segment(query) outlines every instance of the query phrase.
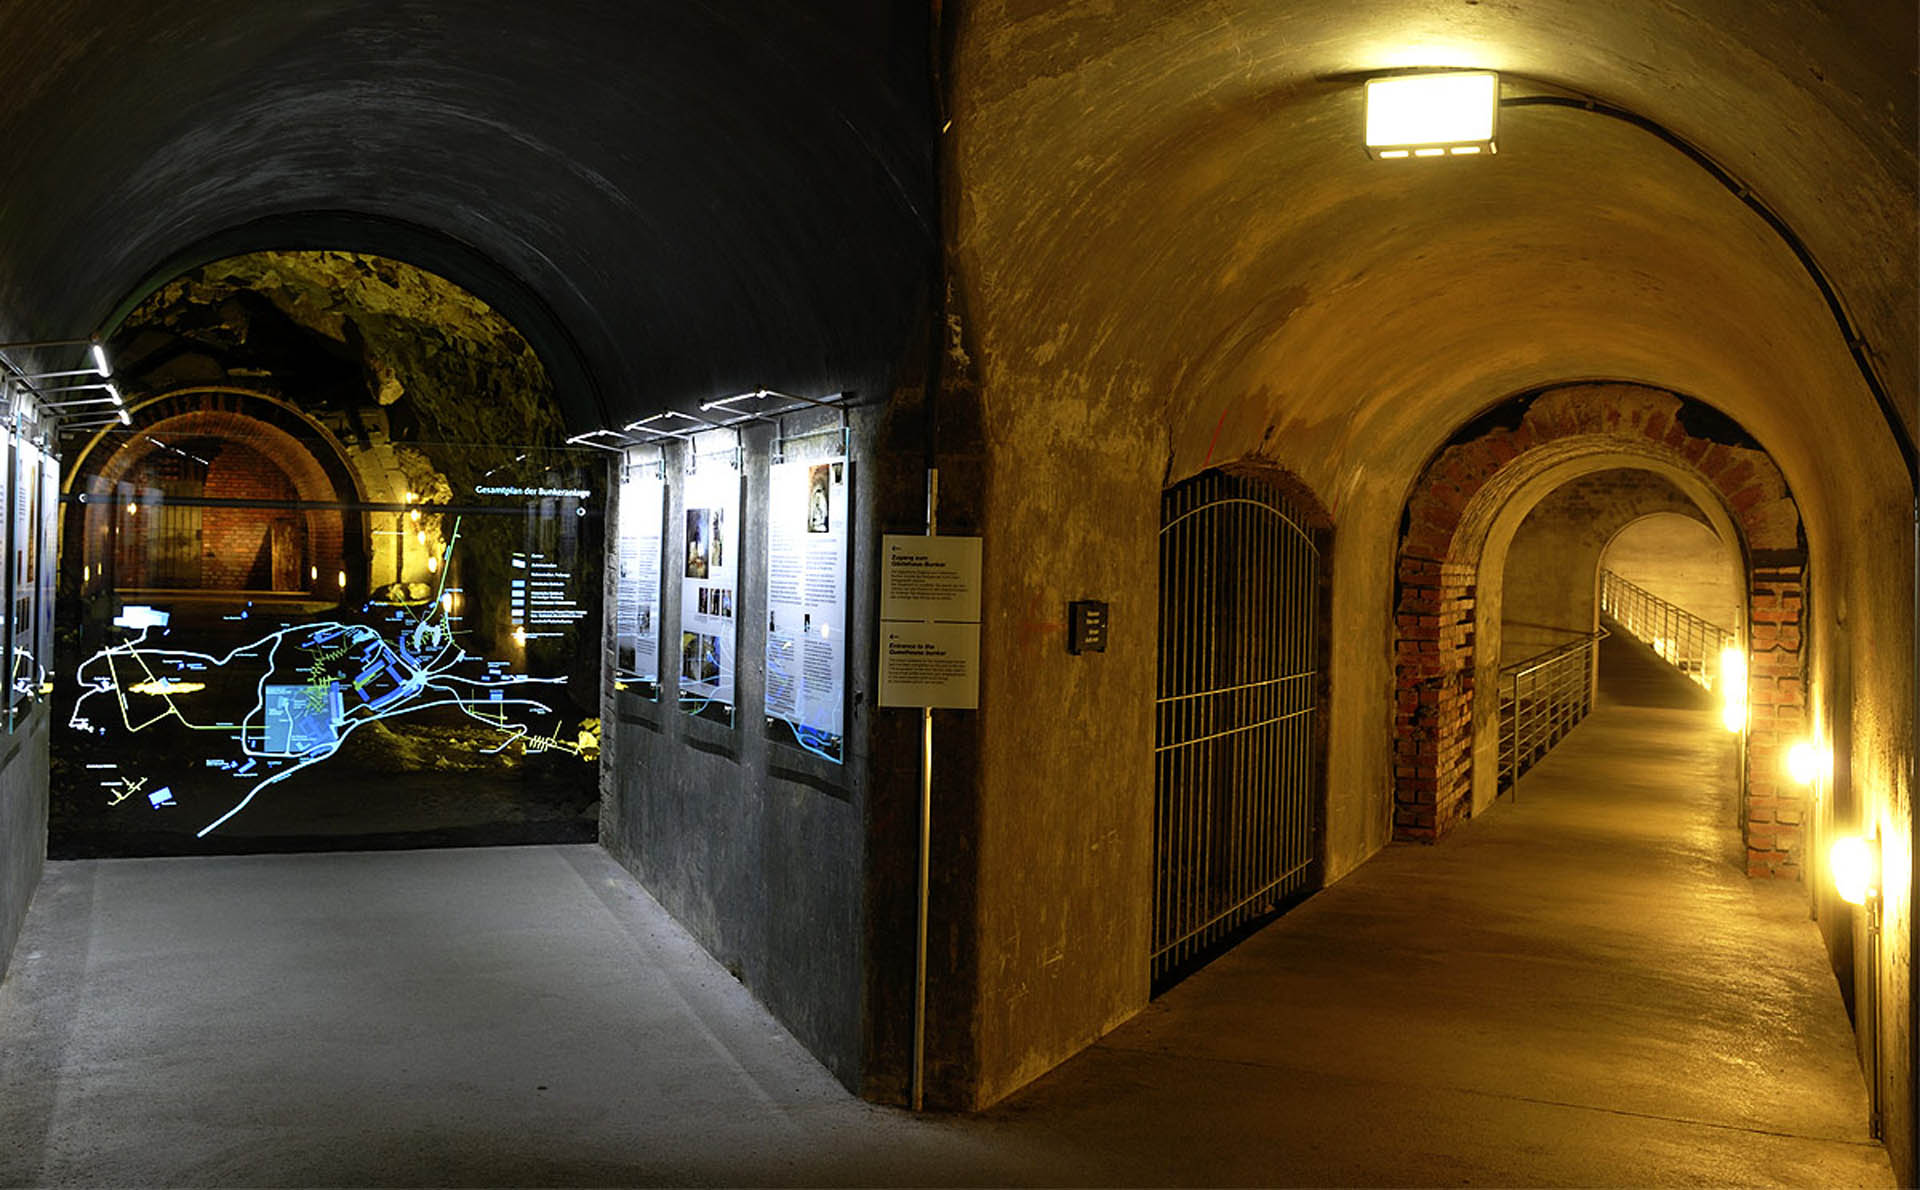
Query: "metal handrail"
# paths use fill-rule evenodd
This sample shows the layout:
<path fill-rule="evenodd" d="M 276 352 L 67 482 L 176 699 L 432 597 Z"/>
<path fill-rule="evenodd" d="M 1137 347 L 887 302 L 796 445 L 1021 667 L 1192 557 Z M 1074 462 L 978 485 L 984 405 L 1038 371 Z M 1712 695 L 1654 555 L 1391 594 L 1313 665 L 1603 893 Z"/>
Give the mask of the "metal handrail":
<path fill-rule="evenodd" d="M 1603 628 L 1594 632 L 1580 634 L 1579 638 L 1501 667 L 1499 673 L 1503 681 L 1512 676 L 1518 676 L 1552 663 L 1563 654 L 1585 650 L 1610 634 Z"/>
<path fill-rule="evenodd" d="M 1719 676 L 1722 652 L 1737 642 L 1734 633 L 1634 584 L 1608 569 L 1601 572 L 1600 607 L 1614 622 L 1692 680 L 1711 691 Z"/>
<path fill-rule="evenodd" d="M 1609 633 L 1603 629 L 1503 667 L 1499 670 L 1499 783 L 1517 800 L 1518 779 L 1549 752 L 1567 733 L 1590 713 L 1594 702 L 1593 651 Z"/>

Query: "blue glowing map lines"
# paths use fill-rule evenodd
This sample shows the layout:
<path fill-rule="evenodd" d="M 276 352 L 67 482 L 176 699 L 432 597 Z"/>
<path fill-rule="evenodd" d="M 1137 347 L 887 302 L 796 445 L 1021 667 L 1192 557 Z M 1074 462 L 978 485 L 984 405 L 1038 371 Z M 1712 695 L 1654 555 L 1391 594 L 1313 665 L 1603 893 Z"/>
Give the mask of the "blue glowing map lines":
<path fill-rule="evenodd" d="M 132 635 L 95 652 L 76 669 L 79 691 L 67 726 L 84 734 L 106 736 L 111 726 L 135 734 L 166 724 L 222 736 L 237 749 L 203 763 L 246 787 L 234 804 L 196 833 L 201 838 L 224 825 L 265 790 L 334 756 L 356 730 L 431 709 L 450 709 L 500 735 L 492 755 L 518 743 L 528 752 L 555 750 L 584 756 L 590 743 L 561 736 L 559 714 L 537 688 L 565 684 L 566 677 L 531 677 L 466 651 L 456 640 L 454 592 L 441 589 L 422 611 L 394 605 L 378 625 L 334 620 L 285 625 L 224 653 L 158 646 L 150 638 L 170 631 L 165 613 L 131 614 L 120 622 Z M 152 776 L 112 776 L 100 781 L 114 805 L 145 793 Z M 176 804 L 168 787 L 140 798 L 154 808 Z M 551 731 L 534 721 L 553 718 Z"/>

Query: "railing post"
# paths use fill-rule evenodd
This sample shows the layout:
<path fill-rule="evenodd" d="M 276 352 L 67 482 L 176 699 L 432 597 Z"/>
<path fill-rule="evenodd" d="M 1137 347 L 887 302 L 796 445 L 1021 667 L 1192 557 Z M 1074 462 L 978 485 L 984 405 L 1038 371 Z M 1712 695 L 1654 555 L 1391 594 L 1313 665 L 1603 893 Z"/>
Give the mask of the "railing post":
<path fill-rule="evenodd" d="M 1652 647 L 1663 659 L 1706 689 L 1712 689 L 1719 681 L 1718 655 L 1735 638 L 1733 633 L 1647 591 L 1609 570 L 1602 572 L 1603 590 L 1609 593 L 1602 606 L 1624 630 Z M 1668 642 L 1665 650 L 1659 646 L 1662 640 Z"/>
<path fill-rule="evenodd" d="M 1519 777 L 1564 738 L 1591 710 L 1594 698 L 1594 648 L 1606 634 L 1605 629 L 1500 670 L 1497 703 L 1502 752 L 1497 758 L 1516 803 Z"/>

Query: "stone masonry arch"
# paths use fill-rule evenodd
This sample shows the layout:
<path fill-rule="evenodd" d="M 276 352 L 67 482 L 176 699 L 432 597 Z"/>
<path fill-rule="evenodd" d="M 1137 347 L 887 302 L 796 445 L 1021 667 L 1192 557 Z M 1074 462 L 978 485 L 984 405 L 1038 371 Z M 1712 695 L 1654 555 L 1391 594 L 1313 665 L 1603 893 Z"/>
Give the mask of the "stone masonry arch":
<path fill-rule="evenodd" d="M 1478 546 L 1477 582 L 1473 613 L 1474 666 L 1472 715 L 1474 744 L 1470 816 L 1490 806 L 1497 794 L 1499 742 L 1499 675 L 1507 653 L 1504 627 L 1509 592 L 1504 589 L 1508 552 L 1522 524 L 1552 498 L 1586 480 L 1626 471 L 1665 482 L 1660 493 L 1642 489 L 1637 498 L 1648 506 L 1686 513 L 1704 525 L 1739 558 L 1740 573 L 1746 572 L 1738 531 L 1727 511 L 1698 476 L 1641 452 L 1610 448 L 1599 452 L 1578 454 L 1540 470 L 1500 507 Z M 1597 618 L 1599 579 L 1596 554 L 1594 571 L 1588 577 Z"/>
<path fill-rule="evenodd" d="M 309 584 L 311 592 L 337 598 L 341 587 L 331 579 L 337 569 L 349 575 L 348 588 L 358 591 L 368 566 L 363 515 L 352 506 L 365 501 L 359 477 L 338 442 L 323 427 L 287 403 L 266 394 L 210 387 L 176 391 L 130 406 L 132 429 L 122 434 L 104 430 L 73 455 L 64 482 L 69 493 L 111 492 L 119 481 L 138 472 L 143 463 L 174 441 L 214 437 L 259 458 L 262 470 L 280 475 L 295 499 L 308 504 L 346 507 L 310 507 L 298 515 L 314 575 Z M 255 492 L 242 486 L 223 495 L 275 495 L 265 489 Z"/>
<path fill-rule="evenodd" d="M 1600 382 L 1561 386 L 1518 396 L 1470 423 L 1430 461 L 1410 491 L 1397 557 L 1395 657 L 1396 697 L 1394 828 L 1397 838 L 1432 842 L 1469 814 L 1473 805 L 1476 685 L 1482 680 L 1476 620 L 1483 554 L 1498 524 L 1506 534 L 1538 499 L 1571 476 L 1609 466 L 1642 466 L 1665 475 L 1695 499 L 1717 527 L 1731 529 L 1747 568 L 1751 726 L 1746 734 L 1743 801 L 1749 872 L 1797 876 L 1801 860 L 1799 798 L 1778 778 L 1780 754 L 1802 726 L 1805 703 L 1805 642 L 1801 629 L 1806 592 L 1806 549 L 1799 512 L 1779 467 L 1740 427 L 1698 400 L 1642 385 Z"/>

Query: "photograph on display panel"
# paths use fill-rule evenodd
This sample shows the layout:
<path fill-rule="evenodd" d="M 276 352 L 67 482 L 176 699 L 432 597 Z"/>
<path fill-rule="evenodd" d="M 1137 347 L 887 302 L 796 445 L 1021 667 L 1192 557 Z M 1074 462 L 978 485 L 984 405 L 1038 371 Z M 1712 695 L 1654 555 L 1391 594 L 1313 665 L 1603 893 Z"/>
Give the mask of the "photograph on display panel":
<path fill-rule="evenodd" d="M 628 462 L 622 467 L 618 512 L 618 567 L 615 605 L 615 687 L 650 699 L 659 697 L 659 613 L 664 505 L 664 483 L 658 461 Z"/>
<path fill-rule="evenodd" d="M 738 586 L 736 539 L 739 524 L 740 472 L 720 458 L 708 458 L 684 478 L 683 567 L 681 574 L 679 700 L 684 712 L 732 726 L 734 714 L 737 625 L 732 614 Z"/>
<path fill-rule="evenodd" d="M 844 456 L 774 464 L 769 468 L 767 557 L 768 611 L 766 708 L 769 728 L 776 740 L 832 761 L 843 762 L 847 661 L 846 616 L 848 539 L 848 467 Z"/>
<path fill-rule="evenodd" d="M 44 658 L 39 651 L 39 627 L 41 534 L 39 530 L 41 486 L 41 452 L 27 439 L 18 435 L 13 440 L 12 558 L 14 585 L 11 630 L 10 687 L 9 702 L 18 711 L 24 711 L 36 699 L 44 681 Z"/>

